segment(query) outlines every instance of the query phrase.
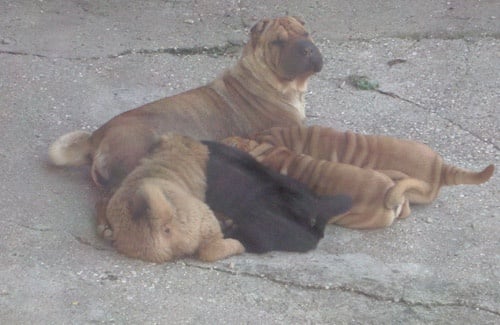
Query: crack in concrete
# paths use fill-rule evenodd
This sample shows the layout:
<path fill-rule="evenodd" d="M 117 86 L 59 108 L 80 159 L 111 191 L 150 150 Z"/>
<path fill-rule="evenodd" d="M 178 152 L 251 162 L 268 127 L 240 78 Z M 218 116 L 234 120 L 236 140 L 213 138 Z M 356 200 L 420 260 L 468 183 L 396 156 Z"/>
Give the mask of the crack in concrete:
<path fill-rule="evenodd" d="M 301 284 L 263 274 L 257 274 L 245 271 L 239 271 L 231 267 L 220 267 L 215 265 L 211 266 L 206 266 L 198 264 L 194 264 L 183 261 L 179 263 L 189 267 L 197 268 L 203 270 L 209 270 L 236 276 L 237 275 L 261 279 L 277 284 L 304 290 L 317 290 L 338 291 L 356 294 L 371 299 L 382 302 L 391 302 L 400 304 L 411 307 L 423 307 L 427 308 L 438 307 L 463 307 L 478 310 L 500 316 L 500 311 L 495 310 L 473 303 L 469 303 L 462 300 L 458 300 L 454 302 L 438 302 L 428 303 L 408 300 L 403 297 L 398 298 L 379 295 L 364 291 L 361 289 L 351 287 L 345 284 L 336 286 L 308 284 Z"/>
<path fill-rule="evenodd" d="M 69 234 L 71 236 L 79 243 L 93 248 L 97 250 L 106 251 L 110 251 L 111 249 L 107 247 L 100 245 L 96 244 L 85 238 L 66 231 L 65 233 Z M 33 226 L 15 222 L 11 222 L 11 224 L 33 231 L 42 232 L 57 232 L 59 231 L 49 227 L 45 227 Z"/>
<path fill-rule="evenodd" d="M 366 88 L 363 88 L 353 82 L 352 78 L 357 76 L 351 75 L 345 78 L 333 78 L 323 79 L 329 81 L 333 81 L 337 83 L 339 88 L 343 88 L 343 85 L 348 84 L 355 88 L 359 90 L 366 91 L 374 91 L 386 96 L 392 97 L 392 98 L 406 102 L 419 108 L 429 113 L 431 110 L 425 106 L 417 102 L 403 97 L 393 92 L 385 91 L 380 89 L 377 83 L 372 84 L 367 84 Z M 442 115 L 437 112 L 434 112 L 438 117 L 448 122 L 452 125 L 456 126 L 462 130 L 468 133 L 480 141 L 488 144 L 492 146 L 497 150 L 500 150 L 500 147 L 491 140 L 482 138 L 480 135 L 472 131 L 448 117 Z M 317 116 L 311 115 L 312 118 Z M 364 76 L 360 76 L 364 78 Z"/>
<path fill-rule="evenodd" d="M 100 251 L 109 251 L 113 250 L 109 248 L 101 245 L 97 245 L 86 238 L 79 236 L 76 235 L 72 233 L 68 232 L 75 240 L 81 244 L 85 245 Z"/>
<path fill-rule="evenodd" d="M 13 222 L 13 224 L 23 228 L 28 229 L 33 231 L 44 232 L 50 232 L 54 231 L 52 228 L 48 227 L 40 227 L 32 226 L 24 224 Z"/>
<path fill-rule="evenodd" d="M 427 308 L 438 307 L 463 307 L 478 310 L 500 316 L 500 311 L 494 310 L 475 303 L 470 303 L 463 300 L 458 300 L 454 302 L 435 302 L 429 303 L 417 301 L 411 301 L 402 297 L 392 297 L 374 294 L 358 288 L 353 288 L 346 284 L 336 285 L 300 284 L 289 280 L 281 279 L 264 274 L 258 274 L 245 271 L 236 270 L 231 264 L 227 267 L 214 265 L 206 266 L 194 263 L 190 263 L 185 261 L 179 261 L 175 263 L 178 264 L 207 271 L 214 271 L 235 276 L 243 276 L 261 279 L 277 284 L 304 290 L 317 290 L 338 291 L 350 293 L 363 296 L 367 298 L 382 302 L 391 302 L 405 305 L 411 307 L 423 307 Z M 81 244 L 91 247 L 97 250 L 109 250 L 109 249 L 92 243 L 87 239 L 68 232 L 75 240 Z M 17 226 L 35 231 L 46 232 L 56 231 L 51 228 L 35 227 L 19 223 L 12 222 Z"/>
<path fill-rule="evenodd" d="M 30 56 L 42 58 L 72 60 L 76 61 L 81 60 L 97 60 L 107 58 L 111 59 L 133 54 L 144 54 L 148 55 L 155 54 L 168 54 L 180 56 L 197 55 L 206 55 L 215 57 L 222 56 L 233 55 L 238 52 L 242 47 L 244 42 L 227 41 L 224 45 L 209 46 L 179 47 L 152 49 L 131 49 L 125 50 L 117 54 L 113 54 L 102 56 L 77 57 L 52 56 L 35 53 L 31 53 L 24 51 L 0 50 L 0 54 Z M 435 34 L 415 32 L 417 33 L 383 36 L 383 35 L 370 38 L 351 38 L 345 39 L 343 38 L 335 39 L 341 42 L 368 42 L 380 39 L 389 38 L 407 40 L 413 40 L 416 42 L 423 40 L 457 40 L 461 39 L 466 41 L 471 38 L 487 38 L 500 39 L 500 33 L 489 33 L 477 34 L 472 32 L 468 33 L 459 33 L 439 32 Z M 241 23 L 245 29 L 249 26 L 242 18 Z"/>
<path fill-rule="evenodd" d="M 162 48 L 154 50 L 143 49 L 137 50 L 127 50 L 115 55 L 108 56 L 107 58 L 115 58 L 127 55 L 134 54 L 144 54 L 148 55 L 155 54 L 170 54 L 179 56 L 200 55 L 206 55 L 214 57 L 230 55 L 237 53 L 240 49 L 242 45 L 232 42 L 227 42 L 226 44 L 218 46 L 206 47 L 208 46 L 188 47 L 184 47 Z"/>
<path fill-rule="evenodd" d="M 116 54 L 112 54 L 104 56 L 76 57 L 53 56 L 21 51 L 0 50 L 0 54 L 10 55 L 29 56 L 47 59 L 59 59 L 73 61 L 86 61 L 90 60 L 113 59 L 129 55 L 144 55 L 167 54 L 179 56 L 206 55 L 211 57 L 228 56 L 234 55 L 238 53 L 242 47 L 241 43 L 229 41 L 222 45 L 212 46 L 178 47 L 153 49 L 128 49 Z"/>
<path fill-rule="evenodd" d="M 26 56 L 30 56 L 42 58 L 51 58 L 51 57 L 39 54 L 34 53 L 30 53 L 21 51 L 14 51 L 4 50 L 0 50 L 0 54 L 13 55 Z"/>
<path fill-rule="evenodd" d="M 496 150 L 500 150 L 500 147 L 494 143 L 490 140 L 482 138 L 480 135 L 470 130 L 453 120 L 447 117 L 443 116 L 436 112 L 435 113 L 438 117 L 445 120 L 451 124 L 456 126 L 462 130 L 470 134 L 480 141 L 488 144 L 493 146 Z M 378 89 L 375 89 L 375 91 L 383 95 L 391 97 L 411 104 L 427 112 L 431 112 L 428 108 L 423 105 L 406 98 L 400 96 L 392 92 L 389 92 Z"/>

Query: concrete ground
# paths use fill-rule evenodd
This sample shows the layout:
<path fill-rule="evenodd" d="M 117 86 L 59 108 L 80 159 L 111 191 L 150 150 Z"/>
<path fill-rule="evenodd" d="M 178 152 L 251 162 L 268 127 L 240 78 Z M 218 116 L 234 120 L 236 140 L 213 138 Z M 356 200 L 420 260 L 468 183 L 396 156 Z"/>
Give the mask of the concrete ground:
<path fill-rule="evenodd" d="M 214 1 L 208 0 L 94 1 L 74 0 L 18 1 L 0 0 L 0 287 L 0 324 L 82 324 L 86 323 L 209 324 L 500 324 L 500 229 L 498 172 L 486 185 L 446 187 L 433 204 L 414 208 L 411 216 L 383 230 L 359 231 L 331 226 L 317 250 L 306 254 L 270 253 L 261 256 L 246 254 L 208 265 L 191 259 L 158 265 L 122 257 L 95 235 L 93 206 L 99 195 L 89 179 L 88 169 L 56 169 L 47 164 L 47 146 L 59 136 L 75 129 L 93 130 L 117 114 L 147 102 L 206 83 L 237 59 L 238 51 L 250 27 L 259 18 L 288 14 L 302 16 L 326 59 L 323 71 L 311 80 L 308 96 L 308 122 L 344 129 L 416 139 L 429 144 L 453 164 L 478 170 L 490 163 L 500 166 L 499 107 L 500 97 L 500 5 L 497 0 L 403 1 L 334 0 L 330 1 Z M 365 75 L 395 96 L 355 89 L 346 81 L 350 75 Z"/>

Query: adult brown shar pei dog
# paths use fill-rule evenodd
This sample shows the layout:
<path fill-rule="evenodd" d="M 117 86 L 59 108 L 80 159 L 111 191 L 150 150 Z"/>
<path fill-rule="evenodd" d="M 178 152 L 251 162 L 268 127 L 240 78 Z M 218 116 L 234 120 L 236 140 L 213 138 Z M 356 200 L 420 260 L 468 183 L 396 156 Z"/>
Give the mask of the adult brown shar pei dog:
<path fill-rule="evenodd" d="M 305 117 L 304 106 L 304 96 L 309 78 L 323 68 L 322 56 L 305 29 L 302 21 L 293 17 L 261 20 L 251 28 L 249 40 L 243 49 L 241 57 L 237 63 L 212 82 L 204 86 L 153 102 L 123 113 L 113 118 L 91 134 L 83 131 L 75 131 L 62 136 L 50 146 L 49 155 L 53 164 L 61 166 L 75 166 L 92 163 L 91 172 L 93 180 L 99 185 L 112 185 L 117 183 L 135 167 L 140 159 L 147 154 L 153 143 L 157 142 L 160 135 L 166 132 L 175 132 L 198 139 L 211 140 L 219 140 L 232 135 L 244 136 L 276 126 L 288 127 L 300 125 Z"/>

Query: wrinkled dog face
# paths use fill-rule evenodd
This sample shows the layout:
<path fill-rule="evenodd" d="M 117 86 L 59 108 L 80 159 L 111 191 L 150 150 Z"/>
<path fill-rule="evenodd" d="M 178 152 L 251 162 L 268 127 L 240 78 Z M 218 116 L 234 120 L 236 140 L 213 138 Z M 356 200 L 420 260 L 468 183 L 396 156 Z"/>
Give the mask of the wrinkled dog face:
<path fill-rule="evenodd" d="M 152 182 L 144 181 L 132 194 L 126 204 L 117 203 L 110 201 L 110 207 L 116 209 L 116 207 L 122 210 L 120 213 L 108 211 L 108 217 L 111 224 L 113 224 L 113 244 L 118 251 L 124 253 L 128 256 L 154 262 L 163 262 L 171 260 L 175 258 L 178 239 L 178 235 L 174 222 L 176 212 L 174 208 L 167 198 L 161 186 Z"/>
<path fill-rule="evenodd" d="M 284 17 L 276 19 L 263 19 L 251 28 L 251 39 L 248 46 L 252 48 L 255 55 L 259 56 L 281 81 L 291 81 L 297 79 L 306 79 L 322 69 L 323 61 L 321 53 L 314 44 L 308 33 L 304 28 L 304 22 L 294 17 Z"/>

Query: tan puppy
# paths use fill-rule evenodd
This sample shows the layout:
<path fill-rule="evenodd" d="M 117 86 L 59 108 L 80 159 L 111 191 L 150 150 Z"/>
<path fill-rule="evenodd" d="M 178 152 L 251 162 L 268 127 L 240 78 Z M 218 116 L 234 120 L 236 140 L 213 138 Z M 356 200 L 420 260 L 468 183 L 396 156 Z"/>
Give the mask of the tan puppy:
<path fill-rule="evenodd" d="M 244 252 L 244 248 L 239 241 L 232 239 L 224 239 L 218 221 L 210 208 L 204 203 L 206 184 L 205 172 L 208 155 L 207 147 L 192 139 L 175 135 L 162 136 L 150 158 L 144 158 L 139 166 L 127 176 L 106 205 L 98 209 L 98 228 L 102 235 L 111 239 L 115 248 L 120 252 L 131 257 L 159 263 L 185 256 L 195 255 L 203 261 L 213 261 Z"/>
<path fill-rule="evenodd" d="M 239 148 L 248 152 L 263 164 L 292 177 L 308 185 L 318 194 L 324 195 L 347 194 L 353 198 L 353 208 L 346 214 L 329 219 L 331 223 L 353 228 L 373 228 L 389 226 L 397 218 L 403 218 L 410 214 L 409 203 L 430 203 L 436 198 L 441 187 L 445 185 L 472 184 L 479 184 L 487 181 L 493 174 L 494 166 L 490 165 L 478 173 L 445 164 L 440 156 L 426 145 L 417 142 L 382 136 L 371 136 L 338 131 L 328 128 L 314 126 L 312 127 L 274 128 L 259 134 L 255 137 L 257 141 L 233 137 L 224 140 L 225 143 Z"/>
<path fill-rule="evenodd" d="M 365 169 L 350 165 L 312 158 L 311 156 L 296 153 L 282 146 L 275 146 L 268 143 L 258 143 L 252 140 L 235 137 L 224 139 L 224 143 L 248 152 L 264 165 L 300 181 L 308 186 L 316 193 L 320 195 L 335 195 L 343 193 L 350 196 L 354 204 L 348 213 L 331 217 L 328 222 L 352 228 L 375 228 L 389 226 L 397 218 L 404 218 L 410 214 L 409 202 L 406 196 L 410 193 L 427 191 L 427 183 L 409 177 L 403 181 L 393 181 L 387 175 L 373 170 Z"/>
<path fill-rule="evenodd" d="M 219 140 L 232 135 L 244 136 L 276 126 L 291 126 L 300 125 L 305 117 L 304 106 L 304 95 L 309 77 L 322 69 L 322 56 L 303 26 L 303 22 L 293 17 L 284 17 L 275 19 L 263 19 L 250 29 L 250 37 L 237 64 L 223 73 L 220 77 L 205 86 L 147 104 L 117 116 L 92 133 L 77 131 L 64 135 L 55 141 L 49 149 L 49 155 L 53 164 L 61 166 L 74 166 L 91 163 L 91 171 L 93 179 L 97 184 L 108 185 L 116 184 L 129 172 L 133 169 L 161 134 L 168 132 L 174 132 L 205 140 Z"/>
<path fill-rule="evenodd" d="M 425 181 L 429 186 L 428 191 L 424 193 L 412 193 L 407 196 L 411 203 L 430 203 L 436 198 L 441 187 L 447 185 L 474 184 L 481 184 L 490 179 L 494 171 L 494 165 L 490 165 L 480 172 L 475 172 L 459 168 L 445 163 L 440 155 L 426 145 L 415 141 L 405 140 L 385 136 L 357 134 L 349 131 L 345 132 L 337 131 L 331 128 L 316 126 L 309 127 L 273 128 L 256 136 L 257 142 L 267 142 L 277 146 L 284 146 L 298 153 L 309 155 L 317 159 L 324 159 L 329 161 L 343 163 L 367 169 L 379 170 L 394 180 L 410 177 Z"/>

